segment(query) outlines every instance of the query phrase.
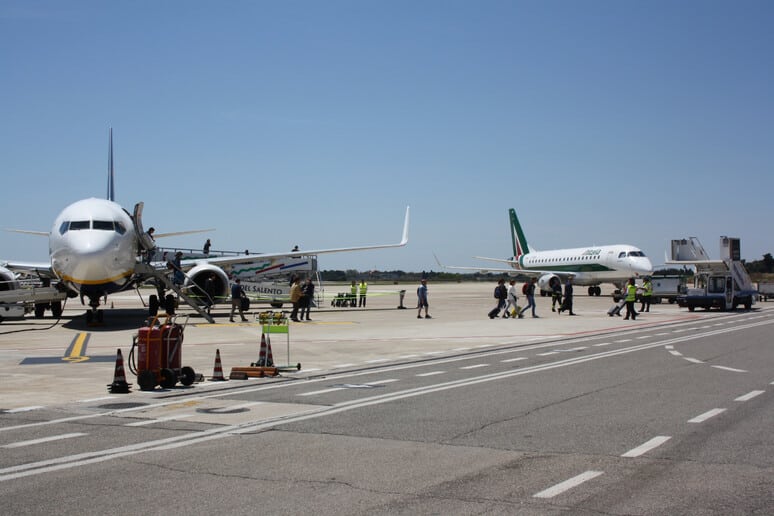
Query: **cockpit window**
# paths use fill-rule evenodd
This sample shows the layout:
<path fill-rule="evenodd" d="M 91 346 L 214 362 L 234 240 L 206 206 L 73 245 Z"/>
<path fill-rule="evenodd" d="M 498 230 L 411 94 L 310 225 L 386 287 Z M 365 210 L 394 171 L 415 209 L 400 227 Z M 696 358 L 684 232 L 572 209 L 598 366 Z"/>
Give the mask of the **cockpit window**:
<path fill-rule="evenodd" d="M 628 256 L 633 257 L 645 257 L 645 254 L 641 251 L 630 251 L 628 254 Z"/>
<path fill-rule="evenodd" d="M 64 235 L 68 230 L 69 226 L 69 221 L 64 221 L 60 226 L 59 231 L 60 235 Z"/>
<path fill-rule="evenodd" d="M 86 220 L 87 221 L 74 221 L 70 222 L 69 229 L 72 230 L 83 230 L 90 229 L 90 221 Z"/>
<path fill-rule="evenodd" d="M 620 252 L 618 256 L 619 259 L 622 258 L 626 257 L 626 252 Z"/>
<path fill-rule="evenodd" d="M 104 221 L 94 220 L 93 222 L 93 226 L 92 226 L 94 230 L 104 230 L 113 231 L 114 229 L 114 225 L 113 221 Z"/>
<path fill-rule="evenodd" d="M 122 235 L 126 232 L 126 228 L 125 227 L 121 222 L 117 221 L 115 221 L 115 230 L 118 234 Z"/>

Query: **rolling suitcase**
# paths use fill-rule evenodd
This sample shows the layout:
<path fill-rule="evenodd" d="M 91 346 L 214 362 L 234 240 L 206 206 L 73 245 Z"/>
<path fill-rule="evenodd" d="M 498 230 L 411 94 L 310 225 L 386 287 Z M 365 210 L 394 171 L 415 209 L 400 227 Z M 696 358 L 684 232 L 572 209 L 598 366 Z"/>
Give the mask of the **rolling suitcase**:
<path fill-rule="evenodd" d="M 622 299 L 621 300 L 613 305 L 607 312 L 608 315 L 612 317 L 612 316 L 616 315 L 620 316 L 621 309 L 625 306 L 625 301 L 626 300 Z"/>
<path fill-rule="evenodd" d="M 488 313 L 488 317 L 491 319 L 495 318 L 499 316 L 500 308 L 498 307 L 496 307 Z"/>

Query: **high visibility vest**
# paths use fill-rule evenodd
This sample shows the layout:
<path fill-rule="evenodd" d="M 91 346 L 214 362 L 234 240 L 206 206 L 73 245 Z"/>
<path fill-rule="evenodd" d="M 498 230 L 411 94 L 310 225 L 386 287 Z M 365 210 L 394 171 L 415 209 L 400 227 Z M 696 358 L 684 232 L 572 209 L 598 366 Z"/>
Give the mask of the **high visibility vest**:
<path fill-rule="evenodd" d="M 653 288 L 652 289 L 652 284 L 650 281 L 646 281 L 643 285 L 644 292 L 643 293 L 644 296 L 652 296 Z"/>
<path fill-rule="evenodd" d="M 361 282 L 359 286 L 360 292 L 361 295 L 365 295 L 367 291 L 367 283 L 363 282 Z"/>
<path fill-rule="evenodd" d="M 356 295 L 357 293 L 357 286 L 356 284 L 352 284 L 351 287 L 351 294 Z"/>
<path fill-rule="evenodd" d="M 628 302 L 632 302 L 636 300 L 636 295 L 637 287 L 631 284 L 627 286 L 627 292 L 625 300 Z"/>

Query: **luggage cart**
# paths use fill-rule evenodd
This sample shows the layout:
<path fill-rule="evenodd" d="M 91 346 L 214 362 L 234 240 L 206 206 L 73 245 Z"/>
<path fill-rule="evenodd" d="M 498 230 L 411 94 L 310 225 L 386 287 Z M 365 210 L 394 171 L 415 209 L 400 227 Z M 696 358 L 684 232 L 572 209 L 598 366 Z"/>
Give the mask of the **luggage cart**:
<path fill-rule="evenodd" d="M 274 365 L 280 371 L 297 371 L 301 370 L 301 363 L 291 364 L 289 326 L 289 320 L 285 311 L 267 311 L 258 313 L 257 319 L 262 329 L 262 333 L 266 335 L 267 341 L 271 343 L 271 335 L 278 334 L 286 334 L 286 355 L 287 361 L 286 365 Z"/>

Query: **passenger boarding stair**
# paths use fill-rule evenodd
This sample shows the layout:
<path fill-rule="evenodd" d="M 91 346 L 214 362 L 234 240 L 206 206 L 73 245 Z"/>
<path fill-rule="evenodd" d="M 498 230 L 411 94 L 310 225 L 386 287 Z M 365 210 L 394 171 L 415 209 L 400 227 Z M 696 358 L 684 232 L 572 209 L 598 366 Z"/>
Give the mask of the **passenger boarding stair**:
<path fill-rule="evenodd" d="M 206 309 L 197 303 L 196 300 L 187 295 L 180 287 L 172 282 L 168 270 L 159 269 L 150 264 L 142 263 L 137 263 L 135 267 L 135 272 L 139 274 L 155 278 L 168 289 L 173 291 L 187 304 L 210 323 L 215 322 L 211 315 L 207 313 Z M 172 264 L 173 270 L 177 270 L 185 274 L 182 270 L 178 269 Z"/>

